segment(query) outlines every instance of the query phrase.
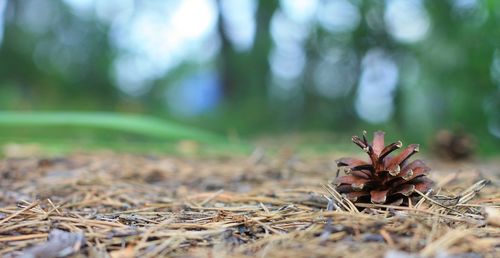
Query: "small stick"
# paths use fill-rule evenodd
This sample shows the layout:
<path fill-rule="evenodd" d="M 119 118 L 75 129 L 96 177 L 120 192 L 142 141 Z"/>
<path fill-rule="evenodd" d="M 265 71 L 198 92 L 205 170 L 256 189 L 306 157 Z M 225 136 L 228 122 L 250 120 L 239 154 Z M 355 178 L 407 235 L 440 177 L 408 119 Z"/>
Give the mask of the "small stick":
<path fill-rule="evenodd" d="M 91 224 L 92 226 L 103 227 L 108 228 L 106 227 L 111 227 L 128 228 L 128 226 L 118 223 L 105 221 L 86 219 L 79 219 L 77 218 L 65 217 L 54 216 L 50 219 L 56 220 L 73 222 L 85 224 Z"/>
<path fill-rule="evenodd" d="M 449 215 L 441 214 L 426 210 L 420 209 L 411 208 L 407 207 L 390 205 L 375 204 L 361 203 L 357 203 L 356 206 L 360 207 L 371 208 L 375 207 L 388 208 L 403 210 L 413 211 L 416 212 L 420 212 L 430 214 L 449 219 L 459 221 L 469 222 L 469 223 L 473 222 L 473 221 L 457 217 L 454 217 Z"/>
<path fill-rule="evenodd" d="M 60 215 L 62 215 L 60 211 L 57 209 L 61 206 L 59 205 L 56 207 L 52 201 L 50 200 L 52 199 L 47 199 L 47 200 L 49 203 L 53 208 L 53 211 L 54 210 Z M 50 213 L 52 210 L 50 211 L 48 212 Z"/>
<path fill-rule="evenodd" d="M 432 199 L 426 195 L 419 191 L 415 189 L 414 191 L 420 195 L 427 200 L 441 207 L 455 212 L 459 214 L 460 214 L 460 212 L 452 208 L 446 206 Z"/>
<path fill-rule="evenodd" d="M 7 242 L 14 241 L 27 240 L 37 238 L 44 238 L 48 236 L 48 234 L 46 233 L 40 233 L 36 234 L 24 235 L 16 236 L 2 237 L 0 238 L 0 242 Z"/>
<path fill-rule="evenodd" d="M 260 201 L 260 205 L 264 211 L 268 214 L 270 214 L 270 212 L 268 208 L 261 202 Z"/>
<path fill-rule="evenodd" d="M 256 219 L 249 218 L 249 220 L 250 220 L 258 224 L 263 227 L 263 228 L 268 230 L 276 234 L 281 234 L 283 233 L 279 231 L 264 223 Z"/>
<path fill-rule="evenodd" d="M 12 214 L 4 219 L 0 221 L 0 225 L 4 223 L 21 214 L 26 211 L 31 209 L 40 203 L 37 201 L 34 202 L 22 209 L 17 212 Z"/>
<path fill-rule="evenodd" d="M 224 189 L 221 189 L 211 195 L 200 203 L 198 205 L 202 207 L 203 206 L 207 203 L 214 199 L 218 196 L 224 192 Z"/>
<path fill-rule="evenodd" d="M 164 220 L 158 224 L 147 229 L 144 233 L 142 237 L 134 249 L 134 253 L 137 254 L 137 253 L 146 243 L 151 234 L 155 231 L 166 225 L 171 223 L 171 222 L 175 220 L 173 218 L 169 218 Z"/>

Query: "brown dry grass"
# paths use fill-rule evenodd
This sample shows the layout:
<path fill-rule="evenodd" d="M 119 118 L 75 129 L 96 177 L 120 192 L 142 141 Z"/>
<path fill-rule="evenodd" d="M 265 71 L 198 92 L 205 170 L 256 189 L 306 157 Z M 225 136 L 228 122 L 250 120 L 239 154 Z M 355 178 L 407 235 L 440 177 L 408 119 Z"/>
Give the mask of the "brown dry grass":
<path fill-rule="evenodd" d="M 52 229 L 83 233 L 85 240 L 84 246 L 73 246 L 74 256 L 107 257 L 319 257 L 410 257 L 408 253 L 423 256 L 439 256 L 465 254 L 486 257 L 500 257 L 500 227 L 496 218 L 500 203 L 498 163 L 481 163 L 446 164 L 439 162 L 429 162 L 435 168 L 430 177 L 437 182 L 438 196 L 426 197 L 408 207 L 395 207 L 367 204 L 355 206 L 325 184 L 337 174 L 333 160 L 339 156 L 299 158 L 286 153 L 277 157 L 267 157 L 256 151 L 251 157 L 201 158 L 158 157 L 106 153 L 80 154 L 54 159 L 21 158 L 0 160 L 0 255 L 8 257 L 19 255 L 30 248 L 46 242 L 48 234 Z M 331 200 L 333 210 L 327 211 L 327 198 Z M 493 182 L 482 189 L 485 177 Z"/>

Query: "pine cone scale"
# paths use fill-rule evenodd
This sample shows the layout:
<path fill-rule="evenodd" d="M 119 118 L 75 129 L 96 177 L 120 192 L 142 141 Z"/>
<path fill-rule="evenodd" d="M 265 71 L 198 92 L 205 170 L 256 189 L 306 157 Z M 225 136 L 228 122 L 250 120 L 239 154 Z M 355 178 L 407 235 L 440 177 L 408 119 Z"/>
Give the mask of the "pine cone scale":
<path fill-rule="evenodd" d="M 425 193 L 432 187 L 433 183 L 430 179 L 422 177 L 421 177 L 419 181 L 415 183 L 415 190 L 417 190 L 423 193 Z"/>
<path fill-rule="evenodd" d="M 385 203 L 387 199 L 387 197 L 389 190 L 382 190 L 380 191 L 376 190 L 372 190 L 374 191 L 370 191 L 371 201 L 372 203 L 381 204 Z"/>
<path fill-rule="evenodd" d="M 345 194 L 345 197 L 351 201 L 356 202 L 361 198 L 369 196 L 371 194 L 368 192 L 350 192 Z"/>
<path fill-rule="evenodd" d="M 373 150 L 376 155 L 379 156 L 384 149 L 384 137 L 385 133 L 381 131 L 378 131 L 374 133 L 373 146 Z"/>
<path fill-rule="evenodd" d="M 396 171 L 399 166 L 411 156 L 419 151 L 419 145 L 417 144 L 411 144 L 406 148 L 398 155 L 394 158 L 390 160 L 389 164 L 387 165 L 387 169 L 390 171 Z"/>
<path fill-rule="evenodd" d="M 402 184 L 399 189 L 395 191 L 391 192 L 391 195 L 399 194 L 403 194 L 403 195 L 407 196 L 411 195 L 414 191 L 415 189 L 415 185 L 411 184 Z"/>
<path fill-rule="evenodd" d="M 342 166 L 357 167 L 355 166 L 369 165 L 369 163 L 365 162 L 365 161 L 354 158 L 342 158 L 336 161 L 338 167 Z"/>
<path fill-rule="evenodd" d="M 402 143 L 401 141 L 397 141 L 397 142 L 391 144 L 385 147 L 382 151 L 379 156 L 379 162 L 381 162 L 387 155 L 396 150 L 402 147 Z"/>
<path fill-rule="evenodd" d="M 350 174 L 354 176 L 366 179 L 370 179 L 371 177 L 371 172 L 367 170 L 352 170 L 348 172 Z"/>

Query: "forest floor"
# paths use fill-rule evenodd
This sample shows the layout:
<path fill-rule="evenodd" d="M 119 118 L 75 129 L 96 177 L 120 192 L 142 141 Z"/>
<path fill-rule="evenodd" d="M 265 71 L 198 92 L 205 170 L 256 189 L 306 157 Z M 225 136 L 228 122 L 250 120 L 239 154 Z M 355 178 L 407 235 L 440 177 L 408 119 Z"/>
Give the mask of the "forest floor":
<path fill-rule="evenodd" d="M 408 207 L 388 207 L 366 204 L 358 208 L 334 193 L 328 184 L 336 175 L 337 169 L 334 160 L 344 155 L 340 153 L 303 156 L 286 151 L 270 156 L 257 149 L 251 156 L 187 157 L 154 155 L 120 154 L 109 152 L 77 153 L 53 158 L 32 157 L 0 159 L 0 257 L 58 257 L 68 255 L 74 257 L 353 257 L 500 257 L 500 191 L 500 161 L 445 162 L 423 158 L 433 170 L 429 177 L 436 182 L 435 190 L 442 198 L 426 197 Z M 328 197 L 336 204 L 334 210 L 327 210 Z"/>

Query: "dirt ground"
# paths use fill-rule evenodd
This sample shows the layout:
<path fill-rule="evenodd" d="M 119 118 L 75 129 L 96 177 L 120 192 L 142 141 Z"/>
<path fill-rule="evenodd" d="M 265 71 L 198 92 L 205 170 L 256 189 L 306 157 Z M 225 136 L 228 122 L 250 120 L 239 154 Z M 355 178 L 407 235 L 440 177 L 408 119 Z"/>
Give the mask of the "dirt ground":
<path fill-rule="evenodd" d="M 327 184 L 336 176 L 337 170 L 334 160 L 344 155 L 300 156 L 285 152 L 271 157 L 258 150 L 248 157 L 185 157 L 118 154 L 107 152 L 76 154 L 54 158 L 6 158 L 0 161 L 0 255 L 6 257 L 55 257 L 69 255 L 73 257 L 361 257 L 500 257 L 500 191 L 500 162 L 494 161 L 452 163 L 433 160 L 427 162 L 433 169 L 429 177 L 436 181 L 435 191 L 438 197 L 427 197 L 409 207 L 386 207 L 382 205 L 363 205 L 357 209 L 349 202 L 336 195 Z M 327 210 L 328 198 L 336 204 Z M 490 184 L 482 188 L 488 179 Z"/>

